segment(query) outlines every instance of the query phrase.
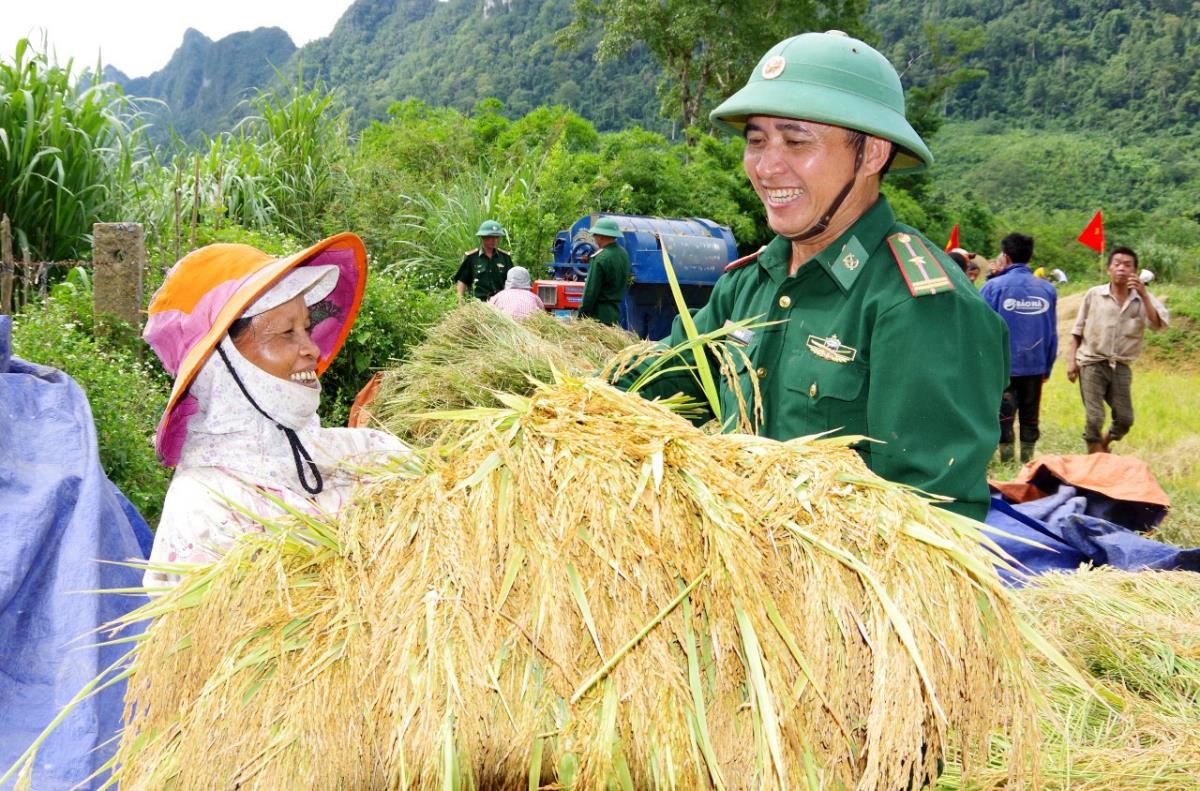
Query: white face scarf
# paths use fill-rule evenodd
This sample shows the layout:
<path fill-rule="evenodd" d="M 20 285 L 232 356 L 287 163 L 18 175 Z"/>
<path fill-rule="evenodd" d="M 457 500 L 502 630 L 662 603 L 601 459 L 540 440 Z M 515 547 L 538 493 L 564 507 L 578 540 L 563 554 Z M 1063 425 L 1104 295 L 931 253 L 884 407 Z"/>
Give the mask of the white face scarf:
<path fill-rule="evenodd" d="M 189 391 L 197 399 L 198 411 L 189 419 L 186 439 L 178 466 L 180 470 L 198 467 L 218 467 L 234 473 L 250 482 L 271 487 L 284 486 L 313 494 L 313 484 L 319 490 L 322 483 L 344 483 L 334 466 L 338 458 L 323 449 L 326 444 L 337 448 L 337 443 L 325 443 L 317 414 L 321 390 L 271 375 L 245 358 L 227 336 L 218 346 L 262 413 L 250 403 L 218 352 L 213 353 L 198 373 Z M 318 471 L 318 476 L 307 461 L 299 459 L 287 434 L 280 426 L 290 429 L 309 454 Z M 305 479 L 301 480 L 298 468 L 303 471 Z"/>

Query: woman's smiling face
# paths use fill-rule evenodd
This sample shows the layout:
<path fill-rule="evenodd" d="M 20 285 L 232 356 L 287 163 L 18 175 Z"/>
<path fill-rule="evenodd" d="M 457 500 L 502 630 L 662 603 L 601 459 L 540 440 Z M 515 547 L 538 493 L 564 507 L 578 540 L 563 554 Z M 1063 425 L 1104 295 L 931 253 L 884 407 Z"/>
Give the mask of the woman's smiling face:
<path fill-rule="evenodd" d="M 301 294 L 287 302 L 253 317 L 248 327 L 233 340 L 235 346 L 244 357 L 261 369 L 277 377 L 315 388 L 319 386 L 315 373 L 320 351 L 309 335 L 311 325 L 308 308 Z"/>

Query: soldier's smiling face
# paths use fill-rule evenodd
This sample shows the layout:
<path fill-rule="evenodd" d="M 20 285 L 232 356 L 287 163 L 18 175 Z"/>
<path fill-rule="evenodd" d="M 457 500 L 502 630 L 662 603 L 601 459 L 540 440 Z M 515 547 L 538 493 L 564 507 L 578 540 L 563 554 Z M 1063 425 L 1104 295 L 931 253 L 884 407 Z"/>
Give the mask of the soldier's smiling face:
<path fill-rule="evenodd" d="M 801 235 L 821 218 L 854 172 L 855 150 L 845 129 L 816 122 L 769 116 L 751 116 L 746 122 L 743 167 L 765 208 L 769 225 L 777 233 L 787 236 Z"/>

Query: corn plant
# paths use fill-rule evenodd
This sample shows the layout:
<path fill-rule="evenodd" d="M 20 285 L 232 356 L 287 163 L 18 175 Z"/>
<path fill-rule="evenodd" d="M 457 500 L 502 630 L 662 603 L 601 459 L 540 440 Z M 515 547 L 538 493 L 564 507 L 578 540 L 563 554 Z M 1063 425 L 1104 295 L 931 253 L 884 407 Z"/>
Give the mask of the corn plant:
<path fill-rule="evenodd" d="M 333 94 L 328 93 L 320 82 L 306 89 L 301 70 L 295 82 L 286 88 L 259 92 L 251 102 L 256 113 L 243 119 L 233 133 L 255 143 L 252 156 L 244 158 L 244 173 L 261 179 L 265 201 L 273 205 L 278 229 L 308 239 L 322 235 L 324 218 L 337 196 L 344 180 L 349 152 L 346 112 Z"/>
<path fill-rule="evenodd" d="M 90 244 L 91 225 L 98 220 L 112 219 L 133 189 L 131 177 L 143 125 L 134 105 L 125 97 L 119 86 L 72 74 L 72 61 L 63 66 L 22 38 L 11 61 L 0 59 L 0 211 L 9 214 L 18 246 L 43 259 L 63 259 L 81 256 Z"/>

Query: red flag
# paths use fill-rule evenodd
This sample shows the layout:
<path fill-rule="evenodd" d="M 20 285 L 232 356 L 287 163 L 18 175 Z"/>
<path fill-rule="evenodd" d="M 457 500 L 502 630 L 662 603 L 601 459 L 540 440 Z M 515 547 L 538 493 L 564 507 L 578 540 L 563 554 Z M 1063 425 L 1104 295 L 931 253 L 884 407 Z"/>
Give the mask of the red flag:
<path fill-rule="evenodd" d="M 960 246 L 959 239 L 959 225 L 956 223 L 953 227 L 948 241 L 944 249 L 948 252 L 955 248 Z"/>
<path fill-rule="evenodd" d="M 1092 249 L 1098 253 L 1102 253 L 1104 249 L 1104 234 L 1102 214 L 1102 210 L 1098 210 L 1076 240 Z"/>

